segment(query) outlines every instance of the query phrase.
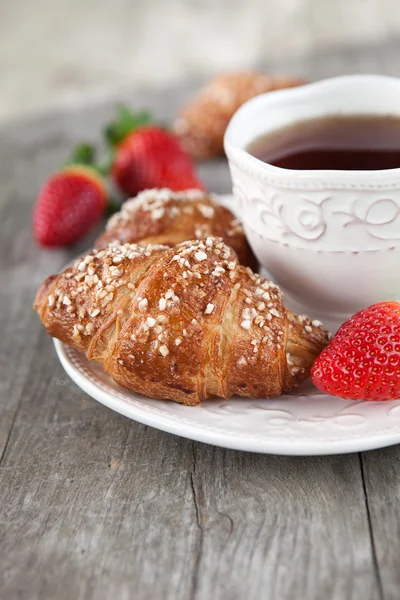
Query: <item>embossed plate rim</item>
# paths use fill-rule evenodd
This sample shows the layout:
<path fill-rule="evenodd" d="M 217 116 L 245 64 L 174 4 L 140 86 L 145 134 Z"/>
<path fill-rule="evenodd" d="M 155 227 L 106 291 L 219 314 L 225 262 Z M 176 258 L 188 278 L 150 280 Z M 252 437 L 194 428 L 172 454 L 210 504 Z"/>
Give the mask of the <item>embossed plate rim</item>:
<path fill-rule="evenodd" d="M 152 400 L 118 386 L 103 372 L 104 376 L 109 382 L 102 381 L 95 370 L 101 368 L 87 360 L 85 356 L 74 349 L 63 344 L 58 340 L 54 340 L 56 351 L 62 366 L 71 379 L 87 394 L 105 406 L 131 419 L 163 431 L 200 442 L 231 449 L 269 454 L 292 455 L 325 455 L 356 452 L 380 448 L 400 443 L 400 415 L 393 420 L 388 413 L 394 408 L 400 408 L 400 400 L 384 403 L 375 403 L 361 402 L 356 404 L 360 408 L 373 405 L 379 410 L 386 411 L 387 427 L 369 432 L 350 433 L 345 429 L 338 429 L 335 436 L 328 437 L 325 426 L 316 419 L 314 424 L 318 430 L 318 435 L 311 429 L 308 435 L 297 434 L 291 436 L 287 434 L 273 435 L 272 430 L 265 429 L 265 435 L 255 434 L 248 418 L 252 411 L 251 402 L 260 404 L 273 402 L 267 399 L 262 400 L 235 398 L 224 402 L 222 408 L 212 401 L 208 401 L 199 407 L 186 407 L 172 402 Z M 224 414 L 224 406 L 244 407 L 246 411 L 246 405 L 250 406 L 248 412 L 237 420 L 241 426 L 239 430 L 229 429 L 229 425 L 235 415 Z M 343 400 L 321 395 L 323 404 L 328 403 L 341 404 Z M 281 403 L 281 412 L 285 413 L 288 396 L 274 400 L 275 405 Z M 290 399 L 294 400 L 307 397 L 307 392 L 300 394 L 291 394 Z M 295 433 L 297 424 L 301 422 L 294 414 L 292 421 Z M 223 417 L 224 427 L 218 424 Z M 202 410 L 207 419 L 201 418 Z"/>

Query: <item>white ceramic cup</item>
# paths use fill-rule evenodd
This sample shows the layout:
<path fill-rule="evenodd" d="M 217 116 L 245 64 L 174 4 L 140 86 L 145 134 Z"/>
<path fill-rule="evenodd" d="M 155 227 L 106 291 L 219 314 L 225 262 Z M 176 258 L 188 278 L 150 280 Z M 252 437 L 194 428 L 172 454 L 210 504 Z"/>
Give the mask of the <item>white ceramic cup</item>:
<path fill-rule="evenodd" d="M 282 288 L 289 304 L 295 310 L 308 312 L 310 316 L 321 319 L 334 329 L 354 312 L 377 301 L 400 298 L 400 169 L 365 171 L 326 170 L 322 171 L 282 169 L 263 162 L 247 152 L 248 145 L 259 136 L 301 120 L 335 114 L 356 115 L 363 114 L 400 115 L 400 79 L 371 75 L 355 75 L 329 79 L 295 88 L 263 94 L 247 102 L 234 115 L 225 134 L 225 146 L 233 182 L 233 190 L 249 241 L 258 259 Z"/>

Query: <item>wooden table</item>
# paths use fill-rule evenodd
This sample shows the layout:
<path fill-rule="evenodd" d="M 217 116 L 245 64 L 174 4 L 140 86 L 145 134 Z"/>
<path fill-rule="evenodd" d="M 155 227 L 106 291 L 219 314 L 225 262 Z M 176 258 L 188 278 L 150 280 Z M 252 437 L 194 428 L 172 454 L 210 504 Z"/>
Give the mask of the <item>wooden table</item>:
<path fill-rule="evenodd" d="M 52 345 L 31 308 L 35 290 L 46 274 L 54 272 L 88 245 L 88 241 L 68 251 L 44 252 L 33 244 L 30 227 L 31 207 L 39 185 L 82 137 L 96 141 L 100 127 L 112 114 L 111 106 L 96 106 L 77 113 L 46 115 L 29 122 L 3 126 L 0 138 L 0 322 L 0 598 L 31 600 L 133 600 L 243 600 L 399 599 L 400 595 L 400 451 L 398 447 L 361 454 L 315 458 L 298 458 L 267 456 L 225 450 L 182 439 L 135 423 L 109 410 L 88 397 L 69 380 L 59 364 Z M 366 71 L 397 72 L 398 42 L 376 49 L 367 48 L 314 57 L 292 66 L 296 72 L 317 77 L 343 72 Z M 129 99 L 139 105 L 156 109 L 160 117 L 169 118 L 190 90 L 176 90 L 157 94 L 135 93 Z M 230 180 L 224 160 L 202 166 L 202 174 L 210 188 L 220 192 L 229 192 Z"/>

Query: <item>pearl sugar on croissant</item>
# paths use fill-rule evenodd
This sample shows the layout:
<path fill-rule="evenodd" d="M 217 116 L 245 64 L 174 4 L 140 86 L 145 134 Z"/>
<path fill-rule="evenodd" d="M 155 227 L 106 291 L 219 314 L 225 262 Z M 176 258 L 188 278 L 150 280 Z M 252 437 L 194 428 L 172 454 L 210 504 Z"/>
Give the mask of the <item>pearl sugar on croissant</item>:
<path fill-rule="evenodd" d="M 112 244 L 106 249 L 93 251 L 60 274 L 48 277 L 38 291 L 34 306 L 49 334 L 85 353 L 88 359 L 98 362 L 117 383 L 147 396 L 193 405 L 213 396 L 228 397 L 235 395 L 257 397 L 275 396 L 288 391 L 308 377 L 312 363 L 328 342 L 328 335 L 320 323 L 295 315 L 284 306 L 279 288 L 244 266 L 238 265 L 234 251 L 219 238 L 209 237 L 204 240 L 184 242 L 172 248 L 160 245 Z"/>

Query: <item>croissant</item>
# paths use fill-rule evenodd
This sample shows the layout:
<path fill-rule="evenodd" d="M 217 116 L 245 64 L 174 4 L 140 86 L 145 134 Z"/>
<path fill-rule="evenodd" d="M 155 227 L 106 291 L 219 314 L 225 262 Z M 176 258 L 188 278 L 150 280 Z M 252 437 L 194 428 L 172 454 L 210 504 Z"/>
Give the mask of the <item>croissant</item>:
<path fill-rule="evenodd" d="M 262 93 L 285 88 L 294 87 L 305 83 L 305 81 L 295 77 L 272 75 L 254 72 L 238 72 L 222 74 L 212 79 L 183 109 L 174 124 L 174 130 L 186 151 L 196 159 L 206 159 L 223 153 L 223 139 L 226 128 L 233 115 L 239 107 L 251 98 Z"/>
<path fill-rule="evenodd" d="M 107 247 L 111 242 L 130 243 L 142 243 L 161 244 L 172 246 L 184 241 L 202 238 L 212 235 L 223 238 L 225 242 L 233 248 L 242 264 L 255 268 L 257 263 L 248 243 L 241 224 L 228 209 L 214 202 L 213 196 L 197 190 L 189 190 L 182 192 L 174 192 L 166 188 L 147 190 L 141 193 L 136 197 L 124 203 L 120 212 L 112 216 L 107 225 L 105 231 L 98 239 L 95 244 L 96 248 L 101 249 Z"/>
<path fill-rule="evenodd" d="M 50 276 L 38 290 L 34 305 L 49 334 L 85 353 L 88 359 L 98 362 L 118 384 L 150 397 L 175 401 L 188 405 L 196 405 L 206 398 L 217 396 L 228 397 L 234 395 L 259 397 L 274 396 L 291 389 L 307 377 L 314 360 L 326 345 L 328 337 L 321 324 L 293 314 L 283 306 L 281 292 L 277 286 L 237 263 L 235 253 L 219 239 L 210 237 L 205 240 L 189 241 L 172 248 L 159 245 L 142 246 L 133 244 L 113 245 L 101 251 L 94 251 L 58 275 Z"/>

